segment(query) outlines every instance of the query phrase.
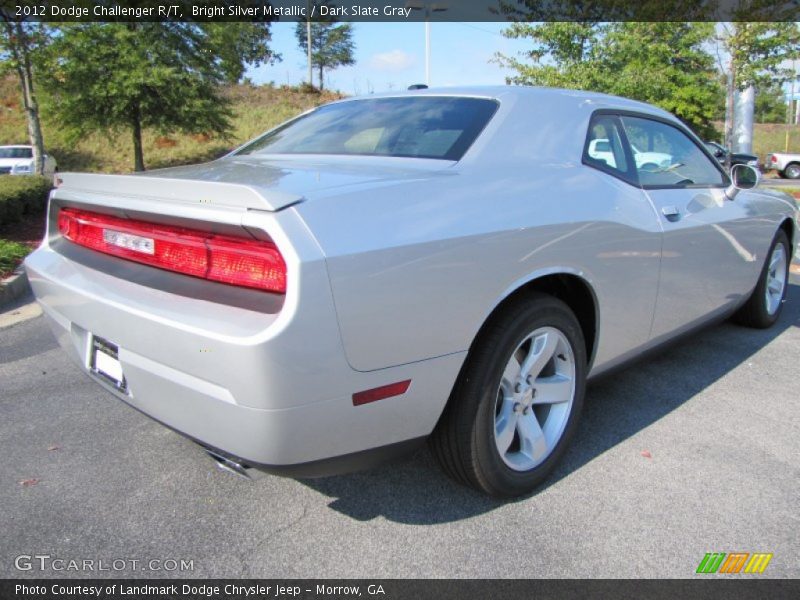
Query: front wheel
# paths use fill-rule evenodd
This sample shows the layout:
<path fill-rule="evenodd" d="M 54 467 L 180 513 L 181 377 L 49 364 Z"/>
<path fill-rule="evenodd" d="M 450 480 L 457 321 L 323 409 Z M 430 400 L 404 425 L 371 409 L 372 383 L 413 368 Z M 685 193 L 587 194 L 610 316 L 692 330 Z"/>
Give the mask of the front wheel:
<path fill-rule="evenodd" d="M 511 497 L 530 492 L 553 470 L 573 435 L 582 406 L 586 374 L 586 349 L 580 325 L 567 305 L 553 297 L 537 294 L 514 302 L 482 332 L 466 361 L 444 413 L 431 438 L 431 448 L 445 471 L 455 479 L 494 496 Z"/>
<path fill-rule="evenodd" d="M 757 285 L 747 302 L 735 315 L 735 320 L 741 324 L 756 328 L 768 328 L 777 321 L 787 294 L 789 273 L 789 266 L 791 259 L 791 248 L 786 233 L 779 229 L 770 248 Z"/>

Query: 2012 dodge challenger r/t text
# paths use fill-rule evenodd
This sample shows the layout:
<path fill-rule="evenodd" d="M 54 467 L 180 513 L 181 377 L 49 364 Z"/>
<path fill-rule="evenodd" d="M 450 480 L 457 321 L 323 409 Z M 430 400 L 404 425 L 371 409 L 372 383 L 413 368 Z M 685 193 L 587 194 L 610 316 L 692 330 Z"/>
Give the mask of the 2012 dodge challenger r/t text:
<path fill-rule="evenodd" d="M 64 173 L 51 196 L 46 240 L 25 262 L 32 286 L 61 344 L 91 377 L 121 400 L 202 444 L 219 462 L 242 472 L 251 467 L 297 476 L 317 476 L 357 468 L 426 440 L 450 476 L 494 496 L 528 493 L 551 471 L 574 433 L 587 380 L 700 325 L 731 315 L 749 326 L 768 327 L 778 319 L 788 286 L 788 269 L 797 237 L 797 212 L 789 196 L 757 188 L 758 173 L 743 164 L 726 173 L 700 140 L 671 114 L 642 103 L 593 93 L 518 87 L 417 90 L 343 100 L 309 111 L 211 163 L 123 176 Z"/>

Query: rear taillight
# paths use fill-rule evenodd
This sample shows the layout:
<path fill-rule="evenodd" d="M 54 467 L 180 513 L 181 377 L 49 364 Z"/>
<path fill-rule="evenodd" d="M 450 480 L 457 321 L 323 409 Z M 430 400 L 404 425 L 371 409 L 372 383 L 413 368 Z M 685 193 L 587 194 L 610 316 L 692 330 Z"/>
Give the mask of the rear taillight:
<path fill-rule="evenodd" d="M 770 162 L 773 163 L 777 163 L 777 158 L 774 154 L 770 156 Z"/>
<path fill-rule="evenodd" d="M 158 224 L 144 221 L 124 219 L 77 209 L 65 208 L 59 211 L 58 228 L 63 237 L 79 245 L 108 254 L 167 270 L 223 283 L 281 293 L 286 292 L 286 265 L 274 243 L 221 235 L 185 228 Z"/>

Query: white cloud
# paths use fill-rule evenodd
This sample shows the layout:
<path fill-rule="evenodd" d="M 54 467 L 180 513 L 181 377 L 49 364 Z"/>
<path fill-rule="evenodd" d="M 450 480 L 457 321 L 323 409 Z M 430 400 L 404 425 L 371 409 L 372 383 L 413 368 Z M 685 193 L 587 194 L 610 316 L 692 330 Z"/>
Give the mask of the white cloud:
<path fill-rule="evenodd" d="M 415 57 L 399 49 L 395 49 L 388 52 L 374 54 L 370 59 L 369 63 L 372 68 L 378 70 L 398 72 L 406 70 L 413 66 L 415 62 Z"/>

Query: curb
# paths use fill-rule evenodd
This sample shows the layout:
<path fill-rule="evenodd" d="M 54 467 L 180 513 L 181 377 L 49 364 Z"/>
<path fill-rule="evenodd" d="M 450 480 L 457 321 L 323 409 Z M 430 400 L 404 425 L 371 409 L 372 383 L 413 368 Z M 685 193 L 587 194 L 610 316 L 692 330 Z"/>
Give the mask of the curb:
<path fill-rule="evenodd" d="M 31 290 L 26 273 L 21 265 L 11 276 L 0 281 L 0 310 L 2 310 L 5 306 L 22 297 L 28 294 Z"/>

